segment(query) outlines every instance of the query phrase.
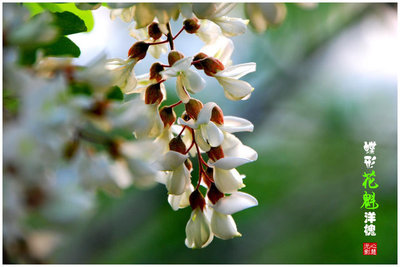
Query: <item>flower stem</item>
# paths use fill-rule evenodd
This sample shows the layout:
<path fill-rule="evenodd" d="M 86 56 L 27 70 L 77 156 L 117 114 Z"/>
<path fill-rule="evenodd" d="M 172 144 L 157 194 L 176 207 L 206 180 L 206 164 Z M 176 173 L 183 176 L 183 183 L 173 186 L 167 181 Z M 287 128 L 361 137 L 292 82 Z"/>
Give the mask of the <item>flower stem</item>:
<path fill-rule="evenodd" d="M 149 43 L 146 44 L 150 45 L 155 45 L 164 44 L 169 42 L 168 38 L 167 40 L 157 42 Z"/>
<path fill-rule="evenodd" d="M 173 108 L 181 104 L 183 102 L 181 101 L 178 102 L 169 106 L 169 108 Z"/>
<path fill-rule="evenodd" d="M 167 37 L 167 41 L 169 42 L 171 50 L 174 50 L 174 43 L 173 41 L 174 39 L 172 35 L 171 27 L 169 22 L 166 24 L 168 32 Z"/>
<path fill-rule="evenodd" d="M 178 137 L 182 135 L 182 134 L 186 128 L 186 126 L 183 126 L 182 130 L 181 131 L 178 135 Z M 186 154 L 186 153 L 185 152 L 185 154 Z"/>

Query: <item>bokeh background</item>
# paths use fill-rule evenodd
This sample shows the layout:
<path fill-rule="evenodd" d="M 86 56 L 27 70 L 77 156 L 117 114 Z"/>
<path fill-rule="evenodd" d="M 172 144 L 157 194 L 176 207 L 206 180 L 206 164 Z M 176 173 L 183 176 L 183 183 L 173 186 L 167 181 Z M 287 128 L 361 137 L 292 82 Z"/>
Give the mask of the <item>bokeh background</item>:
<path fill-rule="evenodd" d="M 235 64 L 253 61 L 257 63 L 257 71 L 244 77 L 256 88 L 249 100 L 234 102 L 227 100 L 218 84 L 207 77 L 208 88 L 195 96 L 204 102 L 216 101 L 227 115 L 236 115 L 252 121 L 255 126 L 254 132 L 238 135 L 244 143 L 256 149 L 259 155 L 258 161 L 238 168 L 246 177 L 244 191 L 253 195 L 260 201 L 258 206 L 233 215 L 242 237 L 226 241 L 215 238 L 209 246 L 200 250 L 190 250 L 184 245 L 185 227 L 190 215 L 190 208 L 173 212 L 167 201 L 167 192 L 162 184 L 147 191 L 129 187 L 120 198 L 109 196 L 100 190 L 97 194 L 96 209 L 80 220 L 56 229 L 63 233 L 64 244 L 49 255 L 49 262 L 70 263 L 287 263 L 397 263 L 397 60 L 398 54 L 397 31 L 397 5 L 384 3 L 324 4 L 315 5 L 286 4 L 286 17 L 280 26 L 271 28 L 261 35 L 250 30 L 243 36 L 234 37 L 235 50 L 232 57 Z M 72 35 L 71 39 L 78 44 L 83 53 L 76 63 L 85 65 L 102 52 L 109 57 L 124 58 L 134 39 L 128 35 L 128 24 L 118 19 L 109 21 L 109 9 L 103 7 L 93 11 L 95 26 L 91 32 Z M 364 232 L 364 209 L 360 209 L 363 201 L 364 141 L 376 141 L 376 182 L 380 185 L 376 190 L 376 199 L 380 206 L 377 210 L 376 237 L 365 237 Z M 183 33 L 176 41 L 176 48 L 186 55 L 194 55 L 202 47 L 202 41 Z M 363 242 L 378 242 L 378 256 L 362 256 Z M 33 216 L 29 222 L 38 229 L 55 227 Z M 147 59 L 136 66 L 136 74 L 145 73 L 151 60 Z M 232 14 L 243 17 L 243 4 L 239 4 Z M 181 19 L 171 24 L 174 32 L 180 29 Z M 174 92 L 174 82 L 167 83 L 169 92 Z M 176 102 L 176 98 L 170 97 L 167 104 Z"/>

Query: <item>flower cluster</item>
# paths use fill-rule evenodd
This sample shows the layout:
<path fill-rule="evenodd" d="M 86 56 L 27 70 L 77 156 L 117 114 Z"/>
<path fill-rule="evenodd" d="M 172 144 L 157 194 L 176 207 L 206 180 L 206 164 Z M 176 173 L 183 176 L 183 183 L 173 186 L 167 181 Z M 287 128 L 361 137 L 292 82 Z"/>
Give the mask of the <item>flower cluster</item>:
<path fill-rule="evenodd" d="M 233 133 L 253 130 L 253 124 L 245 119 L 233 116 L 225 116 L 221 108 L 214 102 L 203 103 L 192 96 L 203 90 L 211 90 L 206 85 L 206 81 L 199 75 L 199 71 L 204 71 L 205 75 L 216 79 L 224 91 L 226 97 L 231 100 L 244 100 L 249 98 L 254 88 L 247 82 L 239 79 L 257 68 L 255 63 L 233 65 L 230 57 L 233 51 L 233 43 L 228 37 L 242 34 L 246 31 L 247 20 L 225 16 L 235 4 L 219 3 L 221 4 L 181 4 L 165 9 L 157 4 L 138 4 L 124 9 L 114 10 L 112 16 L 121 16 L 124 21 L 135 20 L 131 26 L 131 35 L 138 40 L 129 48 L 127 60 L 113 59 L 109 61 L 109 69 L 117 74 L 115 82 L 125 94 L 140 93 L 142 111 L 133 124 L 135 138 L 153 138 L 160 154 L 153 164 L 164 176 L 157 181 L 165 184 L 168 191 L 168 201 L 174 210 L 191 206 L 192 212 L 186 227 L 186 245 L 190 248 L 203 248 L 211 242 L 214 236 L 223 239 L 229 239 L 240 236 L 231 214 L 259 204 L 254 197 L 238 190 L 244 187 L 243 176 L 235 168 L 257 159 L 257 152 L 240 141 Z M 206 44 L 196 55 L 186 56 L 175 48 L 174 41 L 183 32 L 196 35 Z M 146 56 L 148 52 L 156 58 L 162 53 L 167 51 L 167 43 L 170 47 L 167 63 L 156 62 L 151 65 L 149 73 L 138 76 L 134 73 L 134 66 Z M 162 104 L 167 97 L 164 82 L 176 78 L 176 94 L 180 101 L 168 106 Z M 173 35 L 167 17 L 176 8 L 185 18 L 181 30 Z M 174 108 L 179 105 L 184 105 L 185 111 L 177 117 Z M 194 168 L 192 162 L 193 158 L 197 160 L 198 175 L 192 175 Z"/>

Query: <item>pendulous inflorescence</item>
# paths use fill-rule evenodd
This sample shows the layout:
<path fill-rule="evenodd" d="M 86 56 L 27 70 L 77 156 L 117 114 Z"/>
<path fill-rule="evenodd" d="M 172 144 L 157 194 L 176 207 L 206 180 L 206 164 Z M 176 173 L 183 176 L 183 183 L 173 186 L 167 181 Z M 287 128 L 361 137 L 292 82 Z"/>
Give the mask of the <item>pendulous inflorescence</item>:
<path fill-rule="evenodd" d="M 115 85 L 119 86 L 124 94 L 140 93 L 142 116 L 132 123 L 135 138 L 153 139 L 159 150 L 159 155 L 152 165 L 158 172 L 157 181 L 164 184 L 168 191 L 168 202 L 175 211 L 190 206 L 192 210 L 190 218 L 186 226 L 186 246 L 190 248 L 203 248 L 211 242 L 214 236 L 223 239 L 229 239 L 241 236 L 231 215 L 246 208 L 258 205 L 257 201 L 252 195 L 238 191 L 244 187 L 243 177 L 235 168 L 257 159 L 257 152 L 240 141 L 233 133 L 253 130 L 253 124 L 245 119 L 233 116 L 225 116 L 220 106 L 213 102 L 204 103 L 199 99 L 194 98 L 195 94 L 203 90 L 211 90 L 205 81 L 198 73 L 202 71 L 208 76 L 216 79 L 223 89 L 226 97 L 231 100 L 247 100 L 254 89 L 250 84 L 240 78 L 256 69 L 255 62 L 233 65 L 230 58 L 233 51 L 233 44 L 229 37 L 245 33 L 248 20 L 225 16 L 233 8 L 234 4 L 221 3 L 219 4 L 180 4 L 177 10 L 184 17 L 183 26 L 176 34 L 172 33 L 169 20 L 164 17 L 171 10 L 153 5 L 152 9 L 144 4 L 138 4 L 129 8 L 113 10 L 112 17 L 119 16 L 126 21 L 134 20 L 129 33 L 138 40 L 129 48 L 127 60 L 113 59 L 108 61 L 108 67 L 115 75 Z M 174 40 L 184 33 L 197 35 L 206 45 L 195 55 L 186 56 L 175 47 Z M 149 73 L 135 76 L 134 66 L 149 54 L 158 59 L 162 53 L 168 53 L 168 62 L 155 62 L 150 66 Z M 176 94 L 179 99 L 177 103 L 168 106 L 163 104 L 167 97 L 164 82 L 176 78 Z M 140 11 L 147 10 L 153 15 L 144 20 Z M 176 114 L 175 107 L 184 105 L 184 113 Z M 198 173 L 194 173 L 193 162 L 197 162 Z"/>

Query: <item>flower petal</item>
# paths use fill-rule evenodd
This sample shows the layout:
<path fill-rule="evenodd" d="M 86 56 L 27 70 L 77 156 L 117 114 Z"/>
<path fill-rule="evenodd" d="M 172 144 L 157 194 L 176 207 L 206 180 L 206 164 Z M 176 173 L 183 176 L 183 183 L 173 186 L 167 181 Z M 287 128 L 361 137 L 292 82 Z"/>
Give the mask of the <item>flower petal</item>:
<path fill-rule="evenodd" d="M 215 184 L 219 191 L 223 192 L 224 193 L 231 193 L 235 192 L 241 188 L 242 188 L 246 185 L 243 184 L 242 177 L 236 169 L 226 170 L 218 168 L 214 168 L 214 178 Z"/>
<path fill-rule="evenodd" d="M 215 236 L 224 240 L 231 239 L 235 237 L 239 237 L 242 235 L 237 231 L 237 227 L 236 224 L 231 215 L 228 215 L 220 213 L 214 210 L 212 215 L 211 218 L 211 229 Z"/>
<path fill-rule="evenodd" d="M 253 161 L 257 160 L 258 156 L 257 152 L 255 150 L 248 146 L 242 144 L 240 140 L 232 134 L 225 132 L 224 135 L 224 141 L 221 146 L 224 152 L 225 157 L 239 157 L 248 159 L 252 161 Z"/>
<path fill-rule="evenodd" d="M 190 96 L 187 91 L 183 81 L 182 76 L 179 75 L 177 78 L 176 83 L 176 91 L 179 98 L 184 103 L 188 103 L 190 99 Z"/>
<path fill-rule="evenodd" d="M 190 181 L 190 174 L 188 170 L 183 163 L 178 168 L 174 169 L 171 176 L 167 180 L 166 186 L 168 190 L 168 193 L 174 195 L 180 195 L 184 193 L 187 186 Z"/>
<path fill-rule="evenodd" d="M 222 130 L 230 133 L 241 132 L 245 131 L 252 132 L 254 128 L 254 125 L 249 121 L 243 118 L 238 117 L 234 116 L 224 116 L 224 124 L 219 128 Z"/>
<path fill-rule="evenodd" d="M 157 161 L 159 170 L 166 171 L 172 171 L 176 169 L 183 164 L 185 160 L 189 157 L 188 155 L 184 155 L 181 153 L 174 151 L 169 151 L 163 155 L 160 160 Z"/>
<path fill-rule="evenodd" d="M 239 79 L 249 73 L 257 71 L 256 70 L 256 63 L 252 62 L 248 62 L 250 63 L 246 63 L 230 66 L 221 71 L 217 72 L 217 74 L 215 74 L 215 77 L 224 77 L 236 79 Z"/>
<path fill-rule="evenodd" d="M 223 133 L 214 123 L 210 121 L 208 124 L 204 125 L 201 126 L 201 131 L 202 135 L 207 142 L 209 143 L 211 147 L 216 147 L 221 145 L 223 141 Z"/>
<path fill-rule="evenodd" d="M 180 116 L 178 119 L 178 123 L 182 125 L 184 125 L 188 127 L 193 129 L 197 129 L 198 126 L 197 125 L 192 119 L 188 121 L 183 120 Z"/>
<path fill-rule="evenodd" d="M 191 66 L 191 62 L 193 61 L 193 57 L 186 57 L 181 59 L 177 61 L 176 61 L 170 69 L 174 69 L 177 72 L 184 71 L 188 70 Z"/>
<path fill-rule="evenodd" d="M 235 18 L 224 16 L 223 16 L 213 19 L 212 19 L 221 29 L 224 35 L 228 37 L 231 37 L 243 34 L 246 32 L 247 25 L 249 21 L 250 20 L 244 20 L 240 18 Z"/>
<path fill-rule="evenodd" d="M 184 193 L 180 195 L 171 195 L 171 193 L 168 197 L 168 201 L 172 208 L 172 209 L 176 211 L 176 210 L 184 208 L 190 205 L 189 201 L 189 197 L 190 195 L 194 190 L 193 184 L 189 183 L 189 186 L 187 186 Z"/>
<path fill-rule="evenodd" d="M 205 86 L 205 80 L 196 72 L 192 70 L 189 69 L 187 70 L 181 74 L 182 76 L 182 82 L 186 89 L 191 93 L 196 93 L 202 90 Z"/>
<path fill-rule="evenodd" d="M 218 212 L 224 214 L 230 215 L 248 208 L 253 207 L 258 205 L 258 200 L 249 194 L 242 192 L 234 192 L 229 196 L 221 198 L 212 208 Z"/>
<path fill-rule="evenodd" d="M 201 208 L 197 208 L 191 212 L 191 216 L 186 226 L 185 232 L 187 237 L 185 241 L 186 246 L 190 248 L 201 248 L 206 246 L 213 240 L 213 235 L 211 229 L 210 224 L 204 213 L 199 209 Z"/>
<path fill-rule="evenodd" d="M 223 77 L 216 77 L 221 86 L 224 88 L 224 92 L 226 97 L 231 100 L 240 100 L 244 98 L 250 94 L 254 89 L 250 84 L 244 81 L 231 78 Z"/>
<path fill-rule="evenodd" d="M 217 104 L 213 102 L 207 102 L 200 111 L 197 120 L 197 124 L 208 124 L 211 118 L 213 108 L 216 106 L 217 106 Z"/>
<path fill-rule="evenodd" d="M 206 152 L 210 150 L 211 148 L 211 147 L 206 141 L 202 135 L 200 129 L 196 129 L 195 132 L 195 138 L 196 142 L 201 150 Z"/>
<path fill-rule="evenodd" d="M 244 164 L 252 162 L 252 160 L 246 158 L 238 157 L 225 157 L 223 158 L 222 158 L 213 163 L 210 162 L 209 165 L 214 166 L 214 167 L 226 170 L 229 170 L 240 166 Z"/>

